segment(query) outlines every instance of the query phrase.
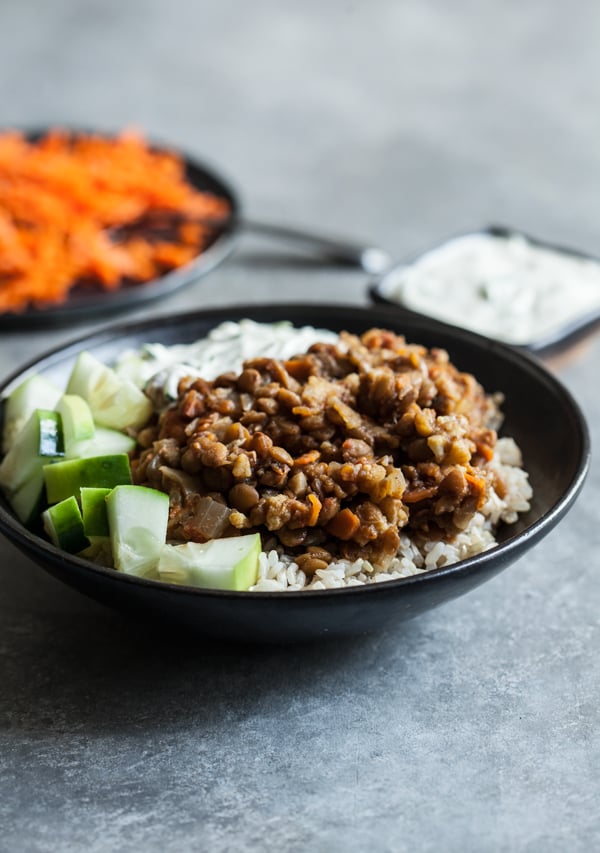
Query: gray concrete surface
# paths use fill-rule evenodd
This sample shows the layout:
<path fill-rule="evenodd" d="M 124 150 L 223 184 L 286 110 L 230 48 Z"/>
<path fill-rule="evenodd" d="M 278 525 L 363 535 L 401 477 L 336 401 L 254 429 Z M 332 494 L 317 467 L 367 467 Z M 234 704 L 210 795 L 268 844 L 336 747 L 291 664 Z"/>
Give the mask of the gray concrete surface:
<path fill-rule="evenodd" d="M 46 576 L 4 540 L 0 541 L 0 845 L 1 853 L 227 851 L 476 851 L 577 852 L 600 847 L 599 791 L 600 582 L 598 517 L 600 470 L 596 461 L 582 498 L 561 526 L 525 559 L 469 596 L 387 634 L 306 647 L 251 649 L 197 643 L 175 644 L 159 630 L 146 632 Z M 248 211 L 266 218 L 313 225 L 378 241 L 399 257 L 470 226 L 499 220 L 584 249 L 597 250 L 600 231 L 599 9 L 596 3 L 420 0 L 261 2 L 3 0 L 0 6 L 0 124 L 77 123 L 108 128 L 134 123 L 217 164 L 238 184 Z M 365 303 L 365 275 L 292 260 L 274 245 L 245 238 L 230 263 L 165 303 L 137 313 L 237 302 L 302 299 Z M 596 339 L 559 370 L 589 416 L 594 443 L 600 438 L 597 381 L 600 342 Z M 1 332 L 0 373 L 85 329 L 81 327 L 35 332 Z"/>

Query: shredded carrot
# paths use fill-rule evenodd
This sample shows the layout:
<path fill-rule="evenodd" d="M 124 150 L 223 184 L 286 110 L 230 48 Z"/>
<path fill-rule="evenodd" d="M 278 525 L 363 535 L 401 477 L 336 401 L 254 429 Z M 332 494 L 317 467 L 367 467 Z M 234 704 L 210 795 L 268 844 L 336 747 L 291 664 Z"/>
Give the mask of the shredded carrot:
<path fill-rule="evenodd" d="M 294 416 L 302 418 L 303 417 L 309 417 L 315 413 L 314 409 L 304 405 L 300 405 L 296 406 L 293 406 L 291 411 Z M 298 378 L 292 374 L 294 373 L 289 373 L 294 378 Z"/>
<path fill-rule="evenodd" d="M 489 445 L 485 443 L 481 442 L 477 442 L 476 447 L 477 453 L 482 456 L 484 460 L 489 461 L 493 460 L 494 454 L 494 449 Z"/>
<path fill-rule="evenodd" d="M 319 460 L 320 456 L 320 452 L 317 450 L 310 450 L 299 456 L 294 459 L 294 465 L 301 467 L 310 464 Z"/>
<path fill-rule="evenodd" d="M 405 491 L 401 499 L 407 504 L 417 503 L 430 498 L 437 494 L 437 487 L 423 487 L 417 488 L 411 491 Z"/>
<path fill-rule="evenodd" d="M 0 132 L 0 312 L 19 312 L 30 306 L 41 307 L 64 303 L 73 287 L 92 287 L 110 291 L 125 285 L 142 284 L 189 262 L 205 249 L 212 233 L 210 226 L 194 220 L 221 220 L 229 213 L 228 201 L 213 194 L 199 191 L 186 181 L 184 161 L 174 153 L 152 149 L 140 135 L 126 131 L 113 138 L 54 130 L 35 142 L 16 132 Z"/>
<path fill-rule="evenodd" d="M 309 527 L 316 525 L 322 506 L 322 504 L 318 497 L 313 493 L 309 493 L 307 497 L 308 501 L 311 505 L 311 510 L 310 515 L 305 525 Z"/>
<path fill-rule="evenodd" d="M 465 473 L 465 478 L 470 487 L 470 491 L 477 499 L 477 505 L 479 508 L 482 504 L 485 496 L 485 490 L 486 484 L 484 479 L 473 474 L 469 473 Z"/>

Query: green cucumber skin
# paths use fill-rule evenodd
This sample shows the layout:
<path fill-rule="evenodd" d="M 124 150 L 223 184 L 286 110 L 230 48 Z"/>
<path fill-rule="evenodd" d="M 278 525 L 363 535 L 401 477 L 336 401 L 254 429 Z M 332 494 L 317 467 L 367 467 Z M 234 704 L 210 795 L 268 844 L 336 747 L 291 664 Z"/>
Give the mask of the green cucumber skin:
<path fill-rule="evenodd" d="M 78 442 L 91 439 L 96 431 L 91 411 L 87 402 L 80 395 L 64 394 L 57 404 L 56 411 L 60 414 L 62 421 L 64 448 L 67 453 Z"/>
<path fill-rule="evenodd" d="M 53 504 L 73 495 L 78 496 L 82 487 L 112 488 L 118 485 L 131 484 L 131 473 L 128 454 L 114 454 L 80 459 L 67 460 L 48 465 L 43 467 L 48 503 Z"/>
<path fill-rule="evenodd" d="M 2 437 L 2 451 L 7 453 L 18 438 L 24 426 L 36 409 L 54 410 L 61 395 L 60 389 L 40 374 L 33 373 L 15 388 L 7 398 L 4 413 L 4 423 Z"/>
<path fill-rule="evenodd" d="M 46 410 L 37 410 L 39 428 L 38 455 L 44 457 L 55 457 L 64 455 L 64 438 L 62 428 L 62 419 L 58 412 Z"/>
<path fill-rule="evenodd" d="M 49 410 L 38 409 L 30 417 L 18 437 L 0 465 L 0 484 L 8 495 L 17 491 L 41 469 L 44 463 L 64 455 L 61 420 L 57 413 Z"/>
<path fill-rule="evenodd" d="M 108 520 L 106 502 L 106 498 L 111 492 L 111 488 L 82 487 L 80 491 L 84 531 L 87 537 L 97 537 L 109 538 L 109 533 Z"/>
<path fill-rule="evenodd" d="M 164 545 L 159 559 L 158 572 L 161 580 L 202 588 L 209 588 L 233 591 L 247 591 L 257 580 L 261 542 L 259 534 L 248 534 L 241 537 L 214 540 L 204 543 L 189 542 L 181 545 Z"/>
<path fill-rule="evenodd" d="M 74 496 L 70 497 L 50 507 L 43 513 L 44 527 L 52 542 L 58 547 L 70 553 L 78 553 L 91 545 L 84 532 L 83 521 L 77 500 Z"/>

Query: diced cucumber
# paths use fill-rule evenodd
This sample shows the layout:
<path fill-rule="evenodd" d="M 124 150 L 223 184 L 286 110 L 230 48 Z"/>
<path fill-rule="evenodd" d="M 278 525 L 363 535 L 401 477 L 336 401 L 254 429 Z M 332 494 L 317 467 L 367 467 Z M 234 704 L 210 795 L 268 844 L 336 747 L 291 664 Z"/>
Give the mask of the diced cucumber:
<path fill-rule="evenodd" d="M 85 533 L 92 543 L 99 538 L 104 538 L 108 539 L 109 535 L 108 519 L 107 515 L 106 498 L 111 490 L 110 488 L 82 487 L 80 491 L 80 498 L 84 529 Z"/>
<path fill-rule="evenodd" d="M 100 425 L 115 429 L 138 428 L 147 422 L 152 413 L 152 404 L 146 395 L 131 381 L 121 377 L 112 369 L 84 350 L 78 355 L 67 386 L 67 393 L 80 395 L 89 403 L 95 422 Z"/>
<path fill-rule="evenodd" d="M 103 540 L 94 541 L 86 548 L 79 553 L 79 556 L 85 558 L 98 565 L 114 568 L 110 539 Z"/>
<path fill-rule="evenodd" d="M 0 465 L 0 486 L 10 494 L 16 491 L 38 471 L 49 458 L 55 458 L 63 455 L 63 440 L 60 415 L 52 411 L 37 409 L 32 414 L 9 451 Z"/>
<path fill-rule="evenodd" d="M 260 535 L 256 533 L 235 537 L 211 540 L 205 543 L 190 542 L 180 545 L 165 545 L 161 552 L 158 564 L 158 572 L 161 580 L 198 587 L 240 591 L 247 590 L 257 581 L 259 556 L 261 549 Z"/>
<path fill-rule="evenodd" d="M 55 410 L 60 414 L 62 423 L 65 454 L 71 456 L 75 445 L 80 442 L 91 439 L 95 432 L 95 426 L 91 410 L 87 402 L 81 396 L 73 394 L 64 394 L 60 399 Z"/>
<path fill-rule="evenodd" d="M 32 527 L 39 523 L 40 516 L 46 505 L 43 471 L 41 467 L 31 475 L 29 480 L 25 481 L 17 490 L 8 496 L 8 501 L 19 519 L 28 527 Z"/>
<path fill-rule="evenodd" d="M 135 449 L 136 443 L 135 439 L 117 430 L 96 426 L 95 435 L 91 438 L 73 443 L 64 456 L 68 458 L 84 458 L 95 456 L 114 454 L 129 453 Z"/>
<path fill-rule="evenodd" d="M 2 447 L 3 453 L 7 453 L 15 442 L 26 423 L 36 409 L 53 410 L 61 394 L 60 389 L 47 379 L 39 374 L 34 373 L 27 378 L 12 391 L 5 403 L 3 424 Z"/>
<path fill-rule="evenodd" d="M 79 497 L 81 488 L 87 486 L 103 488 L 112 488 L 117 485 L 131 483 L 131 474 L 128 455 L 124 454 L 113 454 L 79 459 L 66 460 L 43 466 L 47 499 L 49 504 L 57 503 L 71 496 Z"/>
<path fill-rule="evenodd" d="M 169 511 L 169 498 L 165 493 L 142 486 L 122 485 L 113 489 L 106 499 L 111 543 L 115 568 L 126 573 L 142 577 L 156 578 L 158 558 L 165 543 Z"/>
<path fill-rule="evenodd" d="M 77 553 L 89 546 L 89 542 L 84 533 L 83 520 L 76 498 L 72 496 L 43 511 L 42 516 L 44 528 L 50 539 L 56 546 L 70 553 Z"/>

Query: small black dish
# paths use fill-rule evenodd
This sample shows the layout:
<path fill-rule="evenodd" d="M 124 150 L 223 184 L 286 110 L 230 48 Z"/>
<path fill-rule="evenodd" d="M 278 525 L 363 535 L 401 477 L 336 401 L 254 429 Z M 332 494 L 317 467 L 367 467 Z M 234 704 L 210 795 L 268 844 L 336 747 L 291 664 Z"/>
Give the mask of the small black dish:
<path fill-rule="evenodd" d="M 588 432 L 582 413 L 566 388 L 535 359 L 515 349 L 459 329 L 381 306 L 369 308 L 303 304 L 299 305 L 245 306 L 159 317 L 142 322 L 117 325 L 66 345 L 23 367 L 0 386 L 1 397 L 34 370 L 63 385 L 78 351 L 84 348 L 108 363 L 122 350 L 147 342 L 186 343 L 202 337 L 219 322 L 247 317 L 262 322 L 292 321 L 295 325 L 311 325 L 359 333 L 370 327 L 390 328 L 425 346 L 444 347 L 458 368 L 473 372 L 488 391 L 502 390 L 505 396 L 503 433 L 514 437 L 521 447 L 534 492 L 531 510 L 516 523 L 499 529 L 497 547 L 448 567 L 403 579 L 365 586 L 323 591 L 252 593 L 210 591 L 157 583 L 117 573 L 62 552 L 23 527 L 4 502 L 0 500 L 0 532 L 52 575 L 95 599 L 138 616 L 210 636 L 244 642 L 284 642 L 363 633 L 395 625 L 474 588 L 518 559 L 554 528 L 573 504 L 586 476 L 590 456 Z"/>
<path fill-rule="evenodd" d="M 549 250 L 564 256 L 592 262 L 600 266 L 600 258 L 579 250 L 545 241 L 516 229 L 500 225 L 491 225 L 480 229 L 456 234 L 436 245 L 412 255 L 402 261 L 391 266 L 369 286 L 369 296 L 374 303 L 388 305 L 391 309 L 401 311 L 403 316 L 421 317 L 426 315 L 409 307 L 390 296 L 390 292 L 402 271 L 414 265 L 431 252 L 442 249 L 447 245 L 456 240 L 473 235 L 487 235 L 500 238 L 518 237 L 535 247 Z M 572 319 L 558 323 L 551 333 L 541 335 L 525 342 L 510 345 L 535 354 L 540 357 L 553 355 L 566 349 L 600 327 L 600 292 L 597 307 Z"/>

